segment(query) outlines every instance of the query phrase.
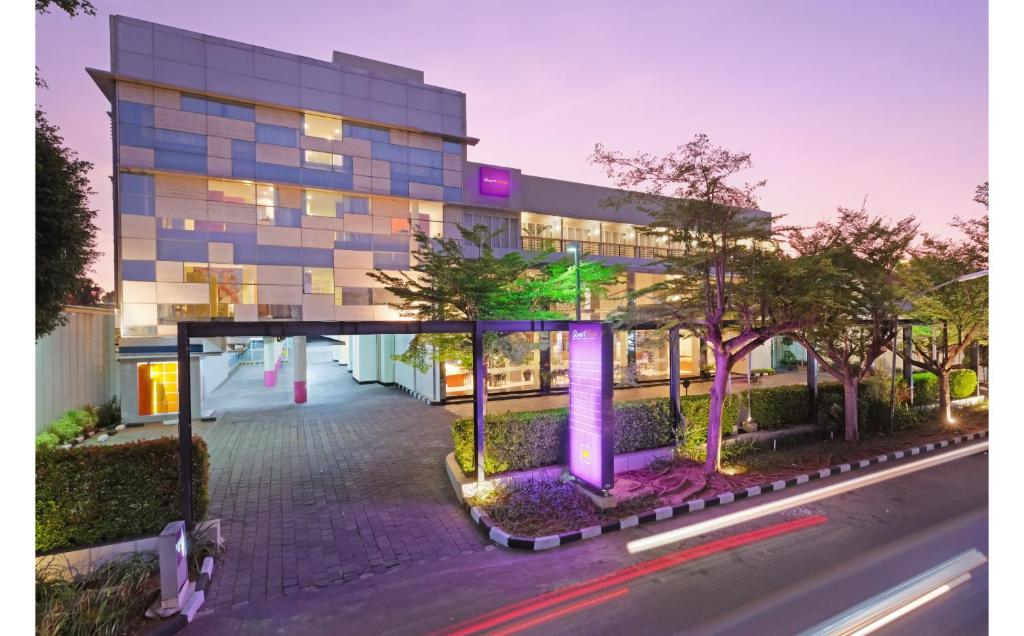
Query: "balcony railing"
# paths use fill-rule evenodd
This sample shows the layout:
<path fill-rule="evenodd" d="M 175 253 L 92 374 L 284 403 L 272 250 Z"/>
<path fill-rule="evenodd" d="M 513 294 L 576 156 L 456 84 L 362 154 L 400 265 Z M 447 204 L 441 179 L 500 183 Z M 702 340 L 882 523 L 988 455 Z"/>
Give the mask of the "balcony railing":
<path fill-rule="evenodd" d="M 670 255 L 680 255 L 681 250 L 657 247 L 594 242 L 590 241 L 580 241 L 522 235 L 520 239 L 520 248 L 525 251 L 540 251 L 551 250 L 557 252 L 567 252 L 569 247 L 579 244 L 583 254 L 652 260 Z"/>

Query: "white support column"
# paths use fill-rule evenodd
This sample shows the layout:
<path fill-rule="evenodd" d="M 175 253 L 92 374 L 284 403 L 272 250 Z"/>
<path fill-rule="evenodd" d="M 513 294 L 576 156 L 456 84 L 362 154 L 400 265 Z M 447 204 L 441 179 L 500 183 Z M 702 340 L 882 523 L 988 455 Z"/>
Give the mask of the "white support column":
<path fill-rule="evenodd" d="M 290 353 L 293 370 L 294 390 L 294 403 L 299 404 L 307 402 L 307 371 L 306 336 L 294 336 L 292 339 L 292 348 Z"/>
<path fill-rule="evenodd" d="M 272 387 L 276 386 L 277 372 L 276 339 L 277 338 L 266 336 L 263 339 L 264 373 L 264 387 Z"/>

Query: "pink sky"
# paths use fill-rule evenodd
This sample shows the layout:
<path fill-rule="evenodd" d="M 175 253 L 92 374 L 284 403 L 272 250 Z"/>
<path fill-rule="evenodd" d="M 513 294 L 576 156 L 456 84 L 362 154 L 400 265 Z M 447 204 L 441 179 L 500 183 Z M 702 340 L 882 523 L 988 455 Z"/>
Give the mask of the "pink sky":
<path fill-rule="evenodd" d="M 755 164 L 747 180 L 767 179 L 760 206 L 804 225 L 831 214 L 837 206 L 857 207 L 866 194 L 871 212 L 896 216 L 916 213 L 926 231 L 945 233 L 954 215 L 977 216 L 982 209 L 971 201 L 975 185 L 988 179 L 987 4 L 976 0 L 809 0 L 665 2 L 540 2 L 468 3 L 451 0 L 368 2 L 239 0 L 144 2 L 129 0 L 93 0 L 99 15 L 69 19 L 61 12 L 37 19 L 37 63 L 50 89 L 38 92 L 38 101 L 80 156 L 93 162 L 94 207 L 100 211 L 100 248 L 106 254 L 96 268 L 97 282 L 109 289 L 113 284 L 112 245 L 111 152 L 106 100 L 84 72 L 86 66 L 109 70 L 108 14 L 121 14 L 327 60 L 334 49 L 424 70 L 427 82 L 467 93 L 468 133 L 482 141 L 469 151 L 469 160 L 515 166 L 531 174 L 608 186 L 605 176 L 586 161 L 595 141 L 626 152 L 664 153 L 701 131 L 726 148 L 751 152 Z"/>

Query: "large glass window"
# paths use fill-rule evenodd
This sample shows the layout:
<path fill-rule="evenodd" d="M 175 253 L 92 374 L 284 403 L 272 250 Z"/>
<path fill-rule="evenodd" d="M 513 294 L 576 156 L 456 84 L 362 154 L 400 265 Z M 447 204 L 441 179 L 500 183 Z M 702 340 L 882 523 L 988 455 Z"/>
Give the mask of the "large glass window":
<path fill-rule="evenodd" d="M 363 197 L 344 195 L 342 198 L 342 209 L 344 213 L 353 214 L 359 214 L 366 215 L 370 214 L 370 199 L 367 197 Z"/>
<path fill-rule="evenodd" d="M 244 204 L 254 204 L 256 200 L 255 184 L 249 182 L 218 180 L 208 180 L 208 200 Z"/>
<path fill-rule="evenodd" d="M 331 117 L 309 114 L 305 114 L 303 121 L 303 130 L 304 134 L 311 137 L 315 137 L 332 140 L 342 140 L 342 123 L 340 119 Z"/>
<path fill-rule="evenodd" d="M 252 105 L 226 101 L 186 94 L 181 94 L 181 110 L 247 121 L 255 121 L 255 109 Z"/>
<path fill-rule="evenodd" d="M 361 125 L 347 122 L 343 122 L 343 136 L 348 137 L 374 141 L 383 142 L 390 142 L 390 131 L 386 128 L 374 127 Z"/>
<path fill-rule="evenodd" d="M 298 130 L 291 128 L 261 123 L 257 123 L 255 127 L 255 140 L 260 143 L 292 147 L 298 146 Z"/>
<path fill-rule="evenodd" d="M 118 121 L 122 123 L 148 127 L 154 127 L 154 107 L 151 105 L 147 105 L 123 101 L 118 101 Z"/>
<path fill-rule="evenodd" d="M 152 175 L 124 173 L 119 173 L 118 178 L 120 194 L 119 201 L 119 208 L 121 213 L 148 216 L 155 216 L 155 181 Z"/>
<path fill-rule="evenodd" d="M 332 268 L 312 268 L 308 267 L 304 269 L 303 275 L 304 293 L 309 294 L 334 294 L 334 274 Z"/>
<path fill-rule="evenodd" d="M 154 134 L 154 144 L 156 149 L 161 150 L 168 150 L 187 153 L 207 155 L 207 139 L 205 135 L 161 129 L 155 129 Z"/>
<path fill-rule="evenodd" d="M 352 158 L 349 156 L 319 151 L 309 150 L 304 150 L 304 166 L 310 168 L 326 170 L 331 170 L 339 172 L 352 172 Z"/>
<path fill-rule="evenodd" d="M 471 213 L 465 213 L 462 225 L 470 230 L 479 224 L 487 228 L 489 232 L 493 234 L 489 241 L 490 245 L 497 248 L 518 248 L 519 228 L 519 223 L 518 219 L 508 217 Z"/>
<path fill-rule="evenodd" d="M 337 217 L 341 211 L 342 195 L 325 191 L 311 190 L 306 190 L 304 193 L 304 210 L 307 215 L 329 217 Z"/>
<path fill-rule="evenodd" d="M 137 392 L 138 412 L 140 416 L 175 413 L 178 409 L 177 362 L 171 362 L 137 363 Z"/>

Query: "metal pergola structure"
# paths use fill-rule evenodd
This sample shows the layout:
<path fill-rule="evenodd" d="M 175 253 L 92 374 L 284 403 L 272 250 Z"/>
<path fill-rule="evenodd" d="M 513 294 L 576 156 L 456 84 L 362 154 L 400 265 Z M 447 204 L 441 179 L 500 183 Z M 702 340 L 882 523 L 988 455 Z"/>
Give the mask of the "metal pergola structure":
<path fill-rule="evenodd" d="M 474 459 L 477 482 L 484 480 L 484 421 L 486 401 L 486 370 L 483 363 L 484 333 L 544 332 L 569 331 L 571 322 L 567 320 L 486 320 L 479 321 L 241 321 L 179 322 L 177 336 L 178 386 L 178 425 L 182 514 L 189 528 L 193 527 L 192 508 L 192 414 L 191 409 L 190 338 L 239 337 L 269 337 L 284 338 L 298 336 L 435 334 L 467 333 L 471 336 L 474 365 L 473 372 Z"/>

